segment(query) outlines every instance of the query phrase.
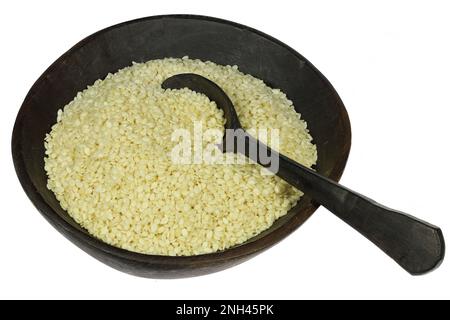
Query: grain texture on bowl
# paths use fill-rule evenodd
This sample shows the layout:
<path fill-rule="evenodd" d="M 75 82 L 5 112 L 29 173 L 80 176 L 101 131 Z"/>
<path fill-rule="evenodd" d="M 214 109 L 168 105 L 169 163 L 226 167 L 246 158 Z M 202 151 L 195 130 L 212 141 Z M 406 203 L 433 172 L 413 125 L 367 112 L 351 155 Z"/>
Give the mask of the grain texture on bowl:
<path fill-rule="evenodd" d="M 58 113 L 56 123 L 46 138 L 45 169 L 48 175 L 48 188 L 53 191 L 63 208 L 92 235 L 112 245 L 136 252 L 161 255 L 196 255 L 225 249 L 243 242 L 271 226 L 276 219 L 285 214 L 300 199 L 301 193 L 277 177 L 261 175 L 259 165 L 176 164 L 171 161 L 170 153 L 176 142 L 170 139 L 174 130 L 180 128 L 192 128 L 193 121 L 201 122 L 203 129 L 223 129 L 224 120 L 220 109 L 205 96 L 188 90 L 163 90 L 160 86 L 166 78 L 179 73 L 190 72 L 202 75 L 217 83 L 226 92 L 233 102 L 244 128 L 267 128 L 280 129 L 280 150 L 289 157 L 309 167 L 316 163 L 317 153 L 305 123 L 295 111 L 291 101 L 279 90 L 270 88 L 260 80 L 240 72 L 236 66 L 221 66 L 213 63 L 184 58 L 155 60 L 130 66 L 99 80 L 78 95 Z"/>

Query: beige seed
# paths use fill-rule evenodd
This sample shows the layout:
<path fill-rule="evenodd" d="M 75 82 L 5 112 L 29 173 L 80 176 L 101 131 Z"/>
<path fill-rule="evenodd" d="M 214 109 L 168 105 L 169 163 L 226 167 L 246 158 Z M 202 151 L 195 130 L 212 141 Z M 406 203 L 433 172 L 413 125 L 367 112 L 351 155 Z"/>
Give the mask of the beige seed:
<path fill-rule="evenodd" d="M 112 245 L 136 252 L 165 255 L 189 255 L 212 252 L 234 246 L 265 230 L 279 217 L 285 214 L 298 200 L 302 194 L 275 176 L 262 176 L 259 166 L 247 163 L 245 157 L 226 154 L 227 159 L 238 159 L 243 163 L 231 165 L 174 164 L 169 156 L 176 143 L 170 138 L 175 128 L 184 128 L 192 132 L 194 121 L 201 121 L 204 130 L 211 129 L 223 130 L 223 112 L 205 96 L 186 89 L 163 91 L 160 86 L 162 81 L 171 75 L 184 72 L 195 72 L 206 76 L 223 88 L 234 102 L 244 128 L 274 128 L 280 130 L 280 150 L 293 159 L 309 167 L 317 161 L 317 153 L 305 123 L 295 111 L 292 104 L 281 90 L 269 88 L 260 80 L 240 72 L 236 66 L 222 66 L 185 57 L 181 59 L 164 59 L 135 64 L 94 83 L 58 112 L 55 123 L 45 138 L 45 167 L 48 177 L 47 187 L 54 192 L 61 205 L 79 224 L 96 237 Z"/>

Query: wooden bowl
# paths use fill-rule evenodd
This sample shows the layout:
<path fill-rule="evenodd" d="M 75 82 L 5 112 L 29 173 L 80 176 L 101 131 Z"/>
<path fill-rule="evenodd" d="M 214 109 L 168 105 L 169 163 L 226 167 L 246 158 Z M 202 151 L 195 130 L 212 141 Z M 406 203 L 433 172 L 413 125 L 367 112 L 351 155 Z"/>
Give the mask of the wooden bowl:
<path fill-rule="evenodd" d="M 319 207 L 305 197 L 286 215 L 276 221 L 272 227 L 244 243 L 224 251 L 196 256 L 182 257 L 147 255 L 132 252 L 109 245 L 91 236 L 70 217 L 60 206 L 53 193 L 46 188 L 47 178 L 44 168 L 44 136 L 55 122 L 57 110 L 71 101 L 76 94 L 98 79 L 136 62 L 144 62 L 151 59 L 187 56 L 226 65 L 238 65 L 240 70 L 261 79 L 270 86 L 279 88 L 286 93 L 307 123 L 318 149 L 318 163 L 316 167 L 318 172 L 337 181 L 343 172 L 350 149 L 351 139 L 350 124 L 346 110 L 336 91 L 323 75 L 308 61 L 294 50 L 281 42 L 257 30 L 231 22 L 208 17 L 187 15 L 170 15 L 144 18 L 123 23 L 102 30 L 81 41 L 55 61 L 32 86 L 21 107 L 17 117 L 12 136 L 12 151 L 16 172 L 27 195 L 43 216 L 61 233 L 79 247 L 97 259 L 114 268 L 134 275 L 155 278 L 175 278 L 201 275 L 221 270 L 243 262 L 275 244 L 293 232 Z"/>

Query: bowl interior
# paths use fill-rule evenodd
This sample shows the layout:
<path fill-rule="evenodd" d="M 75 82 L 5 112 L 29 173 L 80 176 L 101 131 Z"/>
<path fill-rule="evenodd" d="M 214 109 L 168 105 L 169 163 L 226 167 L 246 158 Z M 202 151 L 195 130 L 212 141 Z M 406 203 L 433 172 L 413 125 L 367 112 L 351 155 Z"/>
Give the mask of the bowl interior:
<path fill-rule="evenodd" d="M 243 26 L 215 19 L 190 16 L 166 16 L 135 20 L 103 30 L 83 40 L 60 58 L 42 75 L 30 90 L 19 113 L 13 135 L 13 154 L 17 172 L 31 200 L 46 217 L 57 216 L 81 232 L 86 233 L 60 206 L 53 193 L 46 188 L 47 177 L 44 168 L 44 138 L 55 122 L 57 110 L 72 100 L 76 93 L 109 73 L 130 65 L 133 61 L 140 62 L 158 58 L 187 56 L 226 65 L 238 65 L 241 71 L 248 73 L 285 92 L 306 121 L 318 150 L 317 171 L 337 181 L 343 171 L 350 147 L 350 126 L 344 106 L 329 82 L 307 61 L 296 52 L 272 38 Z M 245 246 L 280 228 L 286 228 L 280 239 L 291 232 L 312 214 L 316 207 L 306 196 L 285 216 L 281 218 L 269 229 L 241 246 Z"/>

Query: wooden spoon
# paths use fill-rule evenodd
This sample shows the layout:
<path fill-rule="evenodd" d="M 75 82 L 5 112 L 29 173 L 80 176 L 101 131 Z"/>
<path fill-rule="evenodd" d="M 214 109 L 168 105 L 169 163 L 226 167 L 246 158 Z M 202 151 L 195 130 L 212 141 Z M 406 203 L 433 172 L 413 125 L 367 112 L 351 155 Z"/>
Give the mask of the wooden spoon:
<path fill-rule="evenodd" d="M 445 249 L 444 239 L 440 228 L 407 214 L 386 207 L 325 177 L 283 155 L 278 153 L 249 135 L 243 130 L 232 102 L 220 87 L 206 78 L 196 74 L 186 73 L 173 76 L 165 80 L 161 86 L 165 89 L 177 89 L 186 88 L 204 94 L 213 101 L 223 110 L 226 121 L 222 150 L 226 152 L 241 153 L 269 169 L 266 159 L 262 159 L 260 155 L 266 153 L 272 159 L 279 156 L 279 168 L 273 172 L 293 186 L 299 189 L 318 203 L 322 205 L 355 229 L 376 245 L 407 271 L 414 275 L 420 275 L 430 271 L 439 266 L 444 257 Z M 236 144 L 236 137 L 241 137 L 245 134 L 245 148 L 239 148 Z M 250 152 L 250 150 L 258 150 L 258 152 Z"/>

